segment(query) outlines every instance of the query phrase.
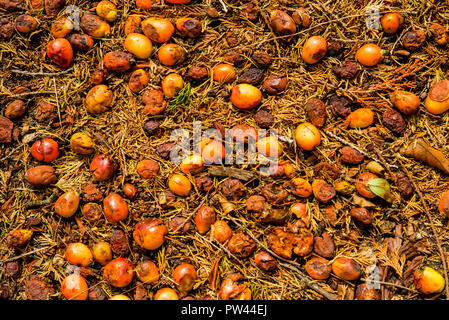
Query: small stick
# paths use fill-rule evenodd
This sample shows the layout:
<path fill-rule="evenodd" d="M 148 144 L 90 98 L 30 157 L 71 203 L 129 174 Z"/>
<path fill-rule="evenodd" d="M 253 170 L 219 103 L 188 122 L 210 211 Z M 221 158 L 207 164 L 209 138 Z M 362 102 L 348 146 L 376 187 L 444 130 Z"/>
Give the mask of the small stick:
<path fill-rule="evenodd" d="M 24 93 L 16 94 L 0 93 L 0 95 L 9 95 L 10 98 L 22 97 L 24 96 L 31 95 L 48 94 L 52 94 L 55 92 L 53 91 L 36 91 L 34 92 L 28 92 Z"/>
<path fill-rule="evenodd" d="M 250 171 L 245 170 L 236 168 L 228 167 L 215 166 L 212 166 L 208 167 L 208 173 L 212 175 L 212 176 L 231 177 L 247 181 L 255 177 L 255 174 Z"/>
<path fill-rule="evenodd" d="M 224 12 L 227 13 L 228 11 L 228 9 L 226 5 L 223 0 L 219 0 L 219 1 L 223 7 Z"/>
<path fill-rule="evenodd" d="M 16 256 L 15 257 L 4 260 L 0 260 L 0 264 L 20 259 L 21 258 L 38 252 L 49 249 L 55 246 L 53 245 L 54 246 L 50 246 L 42 248 L 36 249 L 32 251 Z"/>
<path fill-rule="evenodd" d="M 18 70 L 11 70 L 11 72 L 19 74 L 23 74 L 33 76 L 56 76 L 65 74 L 71 72 L 73 68 L 71 68 L 69 69 L 57 72 L 33 72 Z"/>

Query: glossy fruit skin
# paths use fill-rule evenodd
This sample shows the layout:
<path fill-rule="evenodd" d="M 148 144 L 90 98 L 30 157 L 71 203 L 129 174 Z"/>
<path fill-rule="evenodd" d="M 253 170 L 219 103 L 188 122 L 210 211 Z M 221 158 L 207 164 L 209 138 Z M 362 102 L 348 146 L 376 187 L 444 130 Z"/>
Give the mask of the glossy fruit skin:
<path fill-rule="evenodd" d="M 393 34 L 397 32 L 401 27 L 403 25 L 404 19 L 399 13 L 394 12 L 392 13 L 388 13 L 384 15 L 381 19 L 381 24 L 384 32 L 388 34 Z"/>
<path fill-rule="evenodd" d="M 298 146 L 305 150 L 309 151 L 314 150 L 316 146 L 318 146 L 321 142 L 321 136 L 320 132 L 318 128 L 312 124 L 307 122 L 304 122 L 297 127 L 295 131 L 295 139 Z"/>
<path fill-rule="evenodd" d="M 153 9 L 152 4 L 153 6 L 153 0 L 136 0 L 136 7 L 140 9 L 147 10 L 149 10 L 148 11 Z"/>
<path fill-rule="evenodd" d="M 59 157 L 59 147 L 57 142 L 52 139 L 48 138 L 44 138 L 33 143 L 30 150 L 32 155 L 36 160 L 46 162 L 51 162 Z"/>
<path fill-rule="evenodd" d="M 232 230 L 229 226 L 227 222 L 223 220 L 217 220 L 213 225 L 212 230 L 213 228 L 213 236 L 218 242 L 223 244 L 224 243 L 231 238 L 232 234 Z"/>
<path fill-rule="evenodd" d="M 192 186 L 188 178 L 181 174 L 174 174 L 169 178 L 168 185 L 169 189 L 175 194 L 179 196 L 186 196 L 190 193 Z"/>
<path fill-rule="evenodd" d="M 433 114 L 439 115 L 449 110 L 449 80 L 443 80 L 436 83 L 430 90 L 428 94 L 424 104 L 427 111 Z"/>
<path fill-rule="evenodd" d="M 129 183 L 125 183 L 123 186 L 123 191 L 126 197 L 131 200 L 135 198 L 137 194 L 138 190 L 137 189 L 134 185 Z"/>
<path fill-rule="evenodd" d="M 180 46 L 176 44 L 174 44 L 168 43 L 170 44 L 165 44 L 160 47 L 158 53 L 158 57 L 160 62 L 164 65 L 169 66 L 173 66 L 181 63 L 185 60 L 186 56 L 186 51 Z"/>
<path fill-rule="evenodd" d="M 329 261 L 323 258 L 319 257 L 315 257 L 311 259 L 305 264 L 306 273 L 307 271 L 308 275 L 314 279 L 319 280 L 323 280 L 328 279 L 330 275 L 332 270 L 331 264 L 330 266 Z"/>
<path fill-rule="evenodd" d="M 154 18 L 148 18 L 141 22 L 141 26 L 144 34 L 151 40 L 157 43 L 163 43 L 169 41 L 171 37 L 175 30 L 174 26 L 170 21 L 166 19 L 153 17 Z"/>
<path fill-rule="evenodd" d="M 99 241 L 101 242 L 96 243 L 93 248 L 92 251 L 95 261 L 104 266 L 105 265 L 109 263 L 112 259 L 113 257 L 113 253 L 111 247 L 109 243 L 104 241 Z"/>
<path fill-rule="evenodd" d="M 320 36 L 311 36 L 305 43 L 302 52 L 302 57 L 305 62 L 309 64 L 313 64 L 318 62 L 326 55 L 327 51 L 327 40 Z"/>
<path fill-rule="evenodd" d="M 55 169 L 53 167 L 46 165 L 40 165 L 33 168 L 28 169 L 26 173 L 25 177 L 28 183 L 35 187 L 46 187 L 56 182 L 57 181 L 57 177 L 55 173 Z"/>
<path fill-rule="evenodd" d="M 188 292 L 192 290 L 193 288 L 194 282 L 197 278 L 197 274 L 196 270 L 194 266 L 188 263 L 183 263 L 179 265 L 174 269 L 172 277 L 174 281 L 178 284 L 178 289 L 182 292 Z"/>
<path fill-rule="evenodd" d="M 374 121 L 374 113 L 371 109 L 367 108 L 359 108 L 349 114 L 346 120 L 350 128 L 365 128 L 371 125 Z"/>
<path fill-rule="evenodd" d="M 137 33 L 129 33 L 126 38 L 124 42 L 124 48 L 130 52 L 139 59 L 146 59 L 150 57 L 152 52 L 152 44 L 150 40 L 145 36 L 141 34 Z"/>
<path fill-rule="evenodd" d="M 68 218 L 74 215 L 78 209 L 79 205 L 80 199 L 79 195 L 74 191 L 68 191 L 62 195 L 56 200 L 55 205 L 55 212 L 59 215 L 63 217 Z"/>
<path fill-rule="evenodd" d="M 154 300 L 179 300 L 178 294 L 172 289 L 170 288 L 162 288 L 158 290 L 154 296 Z"/>
<path fill-rule="evenodd" d="M 202 30 L 201 23 L 201 22 L 194 18 L 190 18 L 184 17 L 185 18 L 181 18 L 177 19 L 176 23 L 176 27 L 179 32 L 182 36 L 193 38 L 200 36 Z"/>
<path fill-rule="evenodd" d="M 442 195 L 439 202 L 438 209 L 439 211 L 449 217 L 449 189 L 442 194 Z"/>
<path fill-rule="evenodd" d="M 116 223 L 120 221 L 125 220 L 128 216 L 129 211 L 128 206 L 126 202 L 119 194 L 115 193 L 111 193 L 105 198 L 103 202 L 104 212 L 106 219 L 110 222 Z"/>
<path fill-rule="evenodd" d="M 275 270 L 277 267 L 277 260 L 271 256 L 268 252 L 264 251 L 261 251 L 255 255 L 255 259 L 254 259 L 257 266 L 262 270 L 266 272 L 270 272 Z"/>
<path fill-rule="evenodd" d="M 136 224 L 134 229 L 133 236 L 134 240 L 142 247 L 148 250 L 153 250 L 157 249 L 162 246 L 165 240 L 165 236 L 168 232 L 168 228 L 160 219 L 156 218 L 148 218 L 143 221 Z"/>
<path fill-rule="evenodd" d="M 94 38 L 103 38 L 109 35 L 111 31 L 111 28 L 109 24 L 98 16 L 94 14 L 88 13 L 84 13 L 81 18 L 81 28 L 90 36 Z"/>
<path fill-rule="evenodd" d="M 85 102 L 86 107 L 88 112 L 95 115 L 108 111 L 113 101 L 114 95 L 113 91 L 109 89 L 106 85 L 101 84 L 95 86 L 91 89 L 89 91 L 86 97 Z"/>
<path fill-rule="evenodd" d="M 201 149 L 201 155 L 203 159 L 205 164 L 217 164 L 222 163 L 222 161 L 225 157 L 225 149 L 224 145 L 220 142 L 215 140 L 202 140 L 200 145 Z"/>
<path fill-rule="evenodd" d="M 224 64 L 219 64 L 214 67 L 212 71 L 214 80 L 220 83 L 230 83 L 234 81 L 236 77 L 235 69 L 234 66 L 229 64 L 223 63 Z"/>
<path fill-rule="evenodd" d="M 180 165 L 180 169 L 182 173 L 188 174 L 192 174 L 192 175 L 196 174 L 200 172 L 204 169 L 204 161 L 201 155 L 195 154 L 193 155 L 183 159 Z"/>
<path fill-rule="evenodd" d="M 73 51 L 72 47 L 70 43 L 67 39 L 63 38 L 58 38 L 49 42 L 46 49 L 47 50 L 47 54 L 51 61 L 57 65 L 63 68 L 68 68 L 71 64 L 73 60 Z"/>
<path fill-rule="evenodd" d="M 73 134 L 70 140 L 70 146 L 73 152 L 86 155 L 91 154 L 94 150 L 94 142 L 90 136 L 85 133 L 80 132 L 76 132 L 78 133 Z"/>
<path fill-rule="evenodd" d="M 137 265 L 136 274 L 139 280 L 146 284 L 149 284 L 158 282 L 160 277 L 159 275 L 159 271 L 155 263 L 151 262 L 153 261 L 146 260 L 141 262 Z"/>
<path fill-rule="evenodd" d="M 376 196 L 375 194 L 371 192 L 367 184 L 370 180 L 378 178 L 378 176 L 374 174 L 369 172 L 365 172 L 365 173 L 360 174 L 357 180 L 359 181 L 356 184 L 356 189 L 359 194 L 367 198 L 375 198 Z"/>
<path fill-rule="evenodd" d="M 291 205 L 290 210 L 296 217 L 298 219 L 302 220 L 306 226 L 309 226 L 310 223 L 309 218 L 309 214 L 308 212 L 307 205 L 303 203 L 299 202 L 295 202 L 295 203 Z"/>
<path fill-rule="evenodd" d="M 88 286 L 86 280 L 81 275 L 75 274 L 71 274 L 64 279 L 61 286 L 61 291 L 64 297 L 69 300 L 88 300 Z"/>
<path fill-rule="evenodd" d="M 64 38 L 73 31 L 74 27 L 72 20 L 66 17 L 63 17 L 58 19 L 52 24 L 50 33 L 56 38 Z"/>
<path fill-rule="evenodd" d="M 267 157 L 276 158 L 282 155 L 283 149 L 283 147 L 276 137 L 272 136 L 268 136 L 260 139 L 257 142 L 257 149 L 259 153 Z"/>
<path fill-rule="evenodd" d="M 113 160 L 104 154 L 100 154 L 93 159 L 90 165 L 89 171 L 91 172 L 94 178 L 98 181 L 104 181 L 109 180 L 113 176 L 115 171 L 117 167 Z"/>
<path fill-rule="evenodd" d="M 113 22 L 116 20 L 117 16 L 117 11 L 116 6 L 111 2 L 106 0 L 102 0 L 104 1 L 100 1 L 97 5 L 96 10 L 97 15 L 109 22 Z"/>
<path fill-rule="evenodd" d="M 138 163 L 137 168 L 136 168 L 139 175 L 141 177 L 145 179 L 149 179 L 154 177 L 158 174 L 159 170 L 159 163 L 156 161 L 149 159 L 144 159 Z"/>
<path fill-rule="evenodd" d="M 391 101 L 396 108 L 401 112 L 404 114 L 409 115 L 413 114 L 417 112 L 421 103 L 419 97 L 414 94 L 410 92 L 399 90 L 397 90 L 392 93 L 391 97 Z"/>
<path fill-rule="evenodd" d="M 332 271 L 335 275 L 344 280 L 350 281 L 355 280 L 359 278 L 361 273 L 360 265 L 352 259 L 344 257 L 338 257 L 333 261 L 332 266 Z"/>
<path fill-rule="evenodd" d="M 230 99 L 232 103 L 236 108 L 243 109 L 251 109 L 256 107 L 260 104 L 262 97 L 261 91 L 257 88 L 249 84 L 242 83 L 233 87 L 231 93 Z"/>
<path fill-rule="evenodd" d="M 167 98 L 171 98 L 175 97 L 178 93 L 184 86 L 184 81 L 180 75 L 173 73 L 168 75 L 163 79 L 162 84 L 162 89 L 164 94 Z"/>
<path fill-rule="evenodd" d="M 134 276 L 134 272 L 135 267 L 132 262 L 131 262 L 125 258 L 116 258 L 108 263 L 104 268 L 103 272 L 103 276 L 109 284 L 115 287 L 125 287 L 129 285 L 132 281 Z"/>
<path fill-rule="evenodd" d="M 66 260 L 71 264 L 80 266 L 85 267 L 89 266 L 93 259 L 93 256 L 91 251 L 85 244 L 78 242 L 74 243 L 69 244 L 66 250 L 65 255 Z"/>
<path fill-rule="evenodd" d="M 209 231 L 213 223 L 215 222 L 216 218 L 215 212 L 213 208 L 208 206 L 204 206 L 200 208 L 199 208 L 195 217 L 195 223 L 199 233 L 203 234 Z"/>
<path fill-rule="evenodd" d="M 425 267 L 415 271 L 413 277 L 415 285 L 418 290 L 424 294 L 435 294 L 443 291 L 445 287 L 445 280 L 443 276 L 437 271 L 430 267 Z"/>
<path fill-rule="evenodd" d="M 378 45 L 371 43 L 363 45 L 361 48 L 360 47 L 357 51 L 355 56 L 357 61 L 361 64 L 368 67 L 374 66 L 378 64 L 382 59 L 382 51 L 381 49 Z"/>
<path fill-rule="evenodd" d="M 287 35 L 292 34 L 296 32 L 296 25 L 293 19 L 286 13 L 280 10 L 274 10 L 270 15 L 270 22 L 271 26 L 275 33 L 276 33 L 282 36 L 283 35 Z"/>

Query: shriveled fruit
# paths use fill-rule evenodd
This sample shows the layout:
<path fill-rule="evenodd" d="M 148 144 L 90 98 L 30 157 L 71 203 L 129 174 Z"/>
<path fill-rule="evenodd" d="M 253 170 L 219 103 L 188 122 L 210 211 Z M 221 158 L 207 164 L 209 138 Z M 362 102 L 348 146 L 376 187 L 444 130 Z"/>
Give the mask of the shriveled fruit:
<path fill-rule="evenodd" d="M 33 231 L 26 229 L 16 229 L 14 230 L 9 232 L 6 237 L 6 242 L 9 247 L 13 248 L 17 248 L 22 247 L 30 241 L 33 234 Z"/>
<path fill-rule="evenodd" d="M 159 248 L 164 243 L 165 239 L 165 235 L 167 234 L 168 230 L 167 226 L 161 220 L 157 218 L 148 218 L 143 221 L 136 224 L 134 229 L 133 236 L 134 240 L 142 247 L 148 250 L 154 250 Z"/>
<path fill-rule="evenodd" d="M 70 139 L 70 146 L 73 152 L 80 154 L 86 155 L 91 154 L 94 150 L 94 142 L 91 137 L 87 134 L 82 132 L 78 132 L 74 134 L 73 134 L 71 138 Z"/>
<path fill-rule="evenodd" d="M 333 186 L 329 184 L 325 181 L 321 179 L 317 179 L 313 181 L 312 186 L 312 190 L 315 197 L 319 202 L 326 203 L 328 202 L 335 197 L 336 193 L 336 192 Z"/>
<path fill-rule="evenodd" d="M 73 192 L 72 190 L 65 193 L 59 197 L 55 203 L 55 212 L 59 215 L 63 217 L 68 218 L 74 215 L 78 209 L 79 205 L 80 199 L 79 195 L 74 191 Z"/>
<path fill-rule="evenodd" d="M 307 101 L 306 105 L 305 105 L 307 112 L 310 121 L 314 126 L 321 127 L 324 125 L 327 119 L 326 107 L 322 100 L 316 97 L 313 97 Z"/>
<path fill-rule="evenodd" d="M 293 12 L 292 17 L 295 22 L 299 27 L 304 28 L 308 28 L 310 25 L 312 21 L 310 20 L 312 20 L 308 12 L 305 8 L 301 7 L 299 8 Z"/>
<path fill-rule="evenodd" d="M 45 5 L 45 11 L 48 17 L 52 18 L 57 16 L 58 14 L 66 4 L 66 0 L 46 0 L 44 1 Z"/>
<path fill-rule="evenodd" d="M 113 52 L 108 52 L 104 57 L 103 61 L 104 65 L 108 71 L 112 71 L 122 73 L 128 71 L 135 63 L 135 61 L 132 55 L 132 54 L 121 51 L 111 51 Z"/>
<path fill-rule="evenodd" d="M 140 91 L 146 87 L 149 82 L 149 77 L 147 73 L 147 72 L 142 69 L 139 69 L 134 71 L 131 75 L 129 80 L 128 85 L 131 91 L 135 93 L 139 93 Z"/>
<path fill-rule="evenodd" d="M 44 138 L 33 143 L 30 150 L 32 155 L 36 160 L 46 162 L 51 162 L 59 157 L 59 147 L 57 142 L 50 138 Z"/>
<path fill-rule="evenodd" d="M 341 279 L 349 281 L 358 279 L 360 277 L 361 271 L 360 265 L 355 261 L 352 259 L 344 257 L 338 257 L 333 261 L 332 266 L 332 272 Z"/>
<path fill-rule="evenodd" d="M 404 114 L 409 115 L 413 114 L 417 112 L 421 103 L 419 97 L 414 94 L 410 92 L 399 90 L 395 90 L 391 95 L 391 101 L 396 108 Z"/>
<path fill-rule="evenodd" d="M 328 279 L 330 275 L 332 270 L 331 264 L 330 266 L 329 261 L 323 258 L 317 257 L 315 257 L 311 259 L 305 264 L 305 268 L 308 275 L 312 278 L 318 280 L 323 280 Z"/>
<path fill-rule="evenodd" d="M 116 193 L 111 193 L 104 199 L 103 204 L 103 208 L 104 214 L 107 220 L 111 222 L 116 223 L 125 219 L 128 217 L 128 211 L 129 213 L 128 205 L 124 199 L 120 195 Z"/>
<path fill-rule="evenodd" d="M 74 49 L 81 52 L 85 52 L 92 48 L 94 44 L 94 42 L 92 38 L 88 35 L 87 34 L 83 34 L 75 33 L 76 34 L 72 34 L 69 38 L 69 41 L 73 48 Z"/>
<path fill-rule="evenodd" d="M 358 285 L 356 291 L 356 300 L 381 300 L 381 296 L 378 290 L 365 283 Z"/>
<path fill-rule="evenodd" d="M 366 226 L 371 225 L 373 219 L 372 214 L 365 208 L 361 207 L 359 208 L 352 208 L 349 213 L 352 219 L 357 223 L 361 225 Z"/>
<path fill-rule="evenodd" d="M 202 29 L 201 22 L 194 18 L 190 18 L 185 17 L 177 19 L 176 23 L 176 27 L 180 34 L 187 37 L 194 38 L 198 37 L 201 33 Z"/>
<path fill-rule="evenodd" d="M 93 261 L 93 255 L 90 249 L 85 244 L 78 242 L 74 243 L 69 244 L 65 252 L 65 257 L 68 263 L 79 266 L 86 267 Z"/>
<path fill-rule="evenodd" d="M 276 10 L 271 13 L 270 18 L 270 22 L 272 29 L 273 27 L 274 32 L 282 36 L 283 35 L 288 35 L 292 34 L 296 32 L 296 25 L 293 19 L 288 14 L 283 11 L 280 10 Z"/>
<path fill-rule="evenodd" d="M 313 64 L 318 62 L 326 55 L 327 51 L 327 40 L 320 36 L 311 36 L 305 43 L 301 54 L 304 61 L 309 64 Z"/>
<path fill-rule="evenodd" d="M 102 20 L 99 16 L 89 13 L 82 14 L 80 25 L 83 30 L 90 36 L 94 38 L 102 38 L 106 37 L 110 34 L 111 30 L 110 25 L 106 21 Z"/>
<path fill-rule="evenodd" d="M 29 33 L 34 31 L 37 27 L 38 23 L 36 19 L 30 15 L 26 14 L 23 14 L 18 16 L 15 20 L 15 26 L 16 30 L 22 33 Z"/>
<path fill-rule="evenodd" d="M 87 300 L 88 296 L 88 286 L 86 280 L 80 275 L 75 273 L 66 277 L 63 281 L 61 287 L 61 291 L 64 297 L 69 300 Z"/>
<path fill-rule="evenodd" d="M 311 184 L 306 180 L 302 178 L 295 178 L 290 181 L 289 185 L 292 193 L 300 197 L 305 197 L 303 198 L 309 197 L 312 193 L 313 192 Z"/>
<path fill-rule="evenodd" d="M 314 240 L 314 249 L 313 249 L 315 253 L 325 258 L 331 258 L 334 256 L 335 252 L 335 245 L 331 237 L 327 232 L 323 232 L 321 236 L 322 237 L 315 237 Z"/>
<path fill-rule="evenodd" d="M 137 168 L 136 169 L 139 176 L 145 179 L 149 179 L 156 176 L 158 174 L 159 170 L 159 166 L 158 162 L 150 159 L 144 159 L 137 164 Z"/>
<path fill-rule="evenodd" d="M 131 262 L 125 258 L 116 258 L 108 263 L 103 270 L 103 276 L 107 282 L 111 285 L 115 287 L 125 287 L 129 285 L 132 281 L 134 276 L 135 271 L 135 267 L 132 262 Z"/>
<path fill-rule="evenodd" d="M 73 21 L 69 18 L 65 17 L 62 17 L 53 22 L 50 32 L 55 38 L 64 38 L 73 31 L 74 27 Z"/>
<path fill-rule="evenodd" d="M 411 51 L 415 51 L 417 50 L 423 46 L 426 40 L 426 33 L 422 30 L 411 30 L 407 32 L 406 32 L 402 38 L 402 43 L 405 49 Z"/>
<path fill-rule="evenodd" d="M 233 234 L 229 240 L 227 245 L 227 249 L 235 256 L 239 258 L 244 258 L 248 257 L 253 253 L 256 248 L 256 243 L 247 235 L 240 231 Z"/>
<path fill-rule="evenodd" d="M 110 108 L 114 98 L 114 94 L 113 91 L 109 89 L 106 85 L 101 84 L 93 87 L 88 93 L 86 97 L 85 102 L 86 108 L 88 112 L 95 115 L 108 111 Z"/>
<path fill-rule="evenodd" d="M 263 87 L 266 92 L 271 95 L 274 95 L 284 91 L 287 85 L 287 77 L 283 76 L 269 75 L 265 80 L 263 84 Z"/>
<path fill-rule="evenodd" d="M 261 251 L 255 255 L 255 262 L 258 267 L 262 270 L 266 272 L 270 272 L 275 270 L 277 267 L 277 260 L 267 252 L 265 251 Z"/>
<path fill-rule="evenodd" d="M 186 196 L 190 193 L 192 186 L 188 178 L 181 174 L 174 174 L 169 178 L 168 185 L 169 189 L 175 194 L 181 196 Z"/>
<path fill-rule="evenodd" d="M 193 288 L 194 283 L 197 278 L 197 274 L 196 270 L 194 266 L 188 263 L 182 263 L 175 268 L 173 272 L 173 280 L 177 283 L 179 291 L 184 292 L 188 292 L 192 290 Z"/>
<path fill-rule="evenodd" d="M 141 23 L 141 19 L 139 16 L 135 15 L 131 15 L 126 19 L 124 29 L 124 33 L 127 35 L 131 33 L 135 33 L 137 29 L 138 29 Z M 136 3 L 140 1 L 138 0 L 137 0 Z M 151 3 L 151 0 L 147 0 L 150 1 Z"/>

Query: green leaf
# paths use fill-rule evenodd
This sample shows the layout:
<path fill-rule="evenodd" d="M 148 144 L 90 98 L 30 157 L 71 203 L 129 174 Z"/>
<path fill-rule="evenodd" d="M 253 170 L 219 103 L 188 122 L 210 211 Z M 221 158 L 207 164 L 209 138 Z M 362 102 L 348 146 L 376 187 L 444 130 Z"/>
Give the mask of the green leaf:
<path fill-rule="evenodd" d="M 387 201 L 391 201 L 391 189 L 390 185 L 386 179 L 380 178 L 377 178 L 370 180 L 367 184 L 371 192 Z"/>

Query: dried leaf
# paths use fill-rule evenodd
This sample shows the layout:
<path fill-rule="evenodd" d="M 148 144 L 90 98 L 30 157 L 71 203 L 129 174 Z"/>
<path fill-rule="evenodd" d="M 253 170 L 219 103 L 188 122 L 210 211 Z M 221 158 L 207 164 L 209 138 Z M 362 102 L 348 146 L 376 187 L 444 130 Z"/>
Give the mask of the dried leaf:
<path fill-rule="evenodd" d="M 362 197 L 360 197 L 354 194 L 353 196 L 353 200 L 352 200 L 355 205 L 366 208 L 373 208 L 377 206 L 373 203 L 369 201 Z"/>
<path fill-rule="evenodd" d="M 209 274 L 208 281 L 210 285 L 210 288 L 215 291 L 219 286 L 220 282 L 219 275 L 219 263 L 222 257 L 223 256 L 219 256 L 215 261 L 214 264 L 213 264 Z"/>
<path fill-rule="evenodd" d="M 380 178 L 377 178 L 370 180 L 367 184 L 371 192 L 387 201 L 391 201 L 391 189 L 390 185 L 386 179 Z"/>
<path fill-rule="evenodd" d="M 425 163 L 431 166 L 439 169 L 449 175 L 449 161 L 442 152 L 432 147 L 425 142 L 421 139 L 418 139 L 411 142 L 407 148 L 401 148 L 400 153 L 408 157 L 411 157 L 417 160 Z"/>

